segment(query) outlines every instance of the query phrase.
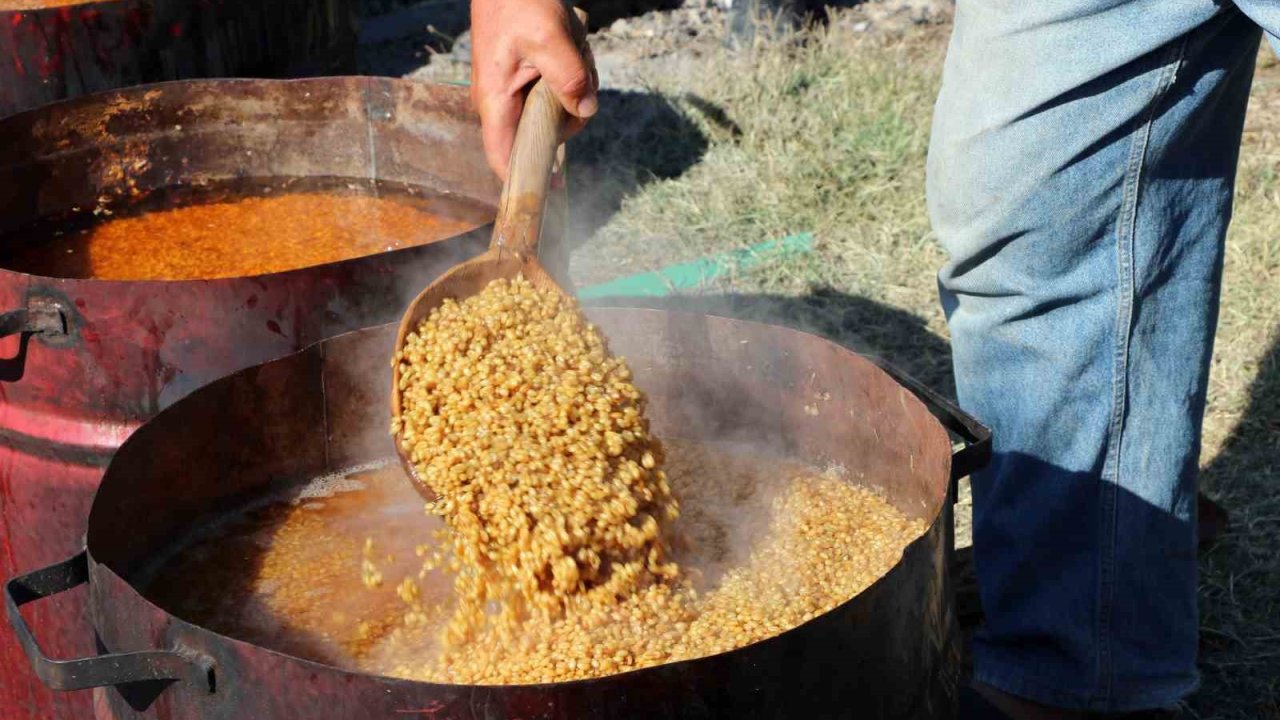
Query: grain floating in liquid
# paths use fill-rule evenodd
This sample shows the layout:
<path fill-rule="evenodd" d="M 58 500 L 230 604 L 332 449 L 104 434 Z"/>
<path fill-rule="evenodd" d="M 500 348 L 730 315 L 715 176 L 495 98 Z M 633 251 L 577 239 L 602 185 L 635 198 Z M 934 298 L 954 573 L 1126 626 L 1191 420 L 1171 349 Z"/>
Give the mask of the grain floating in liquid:
<path fill-rule="evenodd" d="M 843 603 L 886 573 L 924 529 L 922 521 L 908 519 L 875 491 L 855 485 L 844 472 L 758 454 L 753 449 L 670 438 L 664 447 L 672 492 L 681 499 L 681 516 L 669 527 L 671 554 L 683 572 L 679 580 L 605 610 L 573 607 L 553 622 L 529 621 L 508 638 L 490 628 L 456 650 L 443 647 L 442 636 L 457 607 L 448 566 L 449 546 L 430 537 L 442 525 L 437 517 L 424 517 L 420 500 L 395 464 L 354 474 L 355 482 L 321 498 L 289 499 L 252 511 L 245 519 L 188 546 L 160 570 L 145 592 L 178 616 L 217 631 L 307 658 L 356 670 L 425 681 L 491 684 L 547 682 L 597 676 L 734 649 L 784 631 Z M 360 578 L 367 537 L 372 539 L 371 559 L 385 579 L 376 589 L 367 589 Z M 427 556 L 444 550 L 444 566 L 422 573 L 416 546 Z M 405 579 L 413 579 L 419 595 L 408 603 L 398 591 Z"/>

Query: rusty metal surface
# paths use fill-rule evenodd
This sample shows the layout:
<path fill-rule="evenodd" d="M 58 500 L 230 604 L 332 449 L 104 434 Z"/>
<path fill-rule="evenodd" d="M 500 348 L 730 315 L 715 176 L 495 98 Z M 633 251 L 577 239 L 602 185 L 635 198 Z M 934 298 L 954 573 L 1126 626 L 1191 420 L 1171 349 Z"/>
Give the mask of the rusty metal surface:
<path fill-rule="evenodd" d="M 591 312 L 617 351 L 628 357 L 639 384 L 650 397 L 650 417 L 659 435 L 718 440 L 750 440 L 759 450 L 844 465 L 854 478 L 884 489 L 893 505 L 930 524 L 927 533 L 906 548 L 902 562 L 872 587 L 828 614 L 772 639 L 729 653 L 600 679 L 536 686 L 467 687 L 411 682 L 353 673 L 277 653 L 195 627 L 151 604 L 129 581 L 184 528 L 216 517 L 242 501 L 288 482 L 393 454 L 384 419 L 393 325 L 362 330 L 212 383 L 169 408 L 135 434 L 116 455 L 95 501 L 88 533 L 93 623 L 106 650 L 117 652 L 188 648 L 213 658 L 216 692 L 186 682 L 147 693 L 111 687 L 97 692 L 99 718 L 265 718 L 418 717 L 466 719 L 673 718 L 945 718 L 952 714 L 959 662 L 947 559 L 951 548 L 950 439 L 923 403 L 872 363 L 826 340 L 783 328 L 698 315 L 642 310 L 599 309 Z"/>
<path fill-rule="evenodd" d="M 500 189 L 485 164 L 475 164 L 479 136 L 465 89 L 381 78 L 327 78 L 289 81 L 221 80 L 166 83 L 85 97 L 0 120 L 0 166 L 6 187 L 0 198 L 0 232 L 77 207 L 86 210 L 134 200 L 141 194 L 176 185 L 198 185 L 237 178 L 336 176 L 346 178 L 375 178 L 446 191 L 492 204 Z"/>
<path fill-rule="evenodd" d="M 356 0 L 100 0 L 34 9 L 0 9 L 0 117 L 88 93 L 160 81 L 215 77 L 291 77 L 338 74 L 354 69 L 356 39 Z"/>
<path fill-rule="evenodd" d="M 0 576 L 7 577 L 67 558 L 81 546 L 91 496 L 114 449 L 147 418 L 203 384 L 228 373 L 287 354 L 326 337 L 397 318 L 407 297 L 456 261 L 482 251 L 489 231 L 484 229 L 428 246 L 277 274 L 212 281 L 120 282 L 54 279 L 0 269 L 0 312 L 56 309 L 66 325 L 66 333 L 24 333 L 0 340 Z M 465 91 L 387 79 L 345 78 L 290 81 L 197 81 L 166 84 L 86 97 L 0 121 L 0 232 L 77 207 L 88 213 L 100 202 L 108 207 L 136 202 L 161 189 L 244 178 L 334 177 L 413 184 L 465 198 L 491 217 L 499 188 L 488 172 Z M 89 711 L 89 692 L 52 694 L 33 677 L 12 633 L 0 629 L 0 717 L 84 717 Z M 85 655 L 95 648 L 83 631 L 86 592 L 79 590 L 25 607 L 24 612 L 52 656 Z"/>

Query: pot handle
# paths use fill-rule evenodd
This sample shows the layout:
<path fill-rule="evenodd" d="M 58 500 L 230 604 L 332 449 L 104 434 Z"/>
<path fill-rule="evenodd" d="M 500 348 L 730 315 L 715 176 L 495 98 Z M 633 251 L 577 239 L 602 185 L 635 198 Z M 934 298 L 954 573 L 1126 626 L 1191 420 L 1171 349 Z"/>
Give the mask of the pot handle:
<path fill-rule="evenodd" d="M 16 334 L 25 333 L 56 335 L 64 335 L 67 331 L 67 320 L 61 309 L 54 304 L 43 302 L 34 302 L 28 306 L 0 313 L 0 338 Z"/>
<path fill-rule="evenodd" d="M 945 428 L 956 435 L 964 442 L 964 446 L 953 453 L 951 465 L 951 480 L 953 487 L 961 479 L 986 466 L 990 461 L 992 453 L 992 431 L 949 399 L 944 397 L 880 358 L 867 356 L 869 360 L 917 397 Z"/>
<path fill-rule="evenodd" d="M 213 662 L 208 658 L 171 651 L 148 651 L 104 654 L 96 657 L 65 660 L 50 659 L 42 652 L 19 609 L 22 605 L 60 593 L 88 582 L 87 553 L 83 550 L 76 555 L 56 564 L 10 579 L 5 586 L 5 601 L 9 622 L 32 665 L 34 672 L 47 687 L 57 690 L 74 690 L 117 685 L 140 681 L 183 680 L 213 690 Z"/>

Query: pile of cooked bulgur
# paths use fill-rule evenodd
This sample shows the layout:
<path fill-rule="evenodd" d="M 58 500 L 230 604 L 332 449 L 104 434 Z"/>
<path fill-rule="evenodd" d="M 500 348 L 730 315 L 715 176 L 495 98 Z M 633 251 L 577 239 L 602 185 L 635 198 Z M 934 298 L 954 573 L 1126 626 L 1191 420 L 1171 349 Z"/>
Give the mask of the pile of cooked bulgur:
<path fill-rule="evenodd" d="M 889 570 L 922 528 L 872 491 L 856 486 L 838 473 L 728 454 L 693 443 L 681 443 L 671 466 L 645 422 L 645 401 L 624 361 L 611 355 L 600 333 L 587 322 L 572 299 L 520 279 L 495 281 L 479 294 L 435 308 L 392 361 L 399 364 L 402 413 L 391 425 L 419 475 L 440 496 L 427 510 L 444 518 L 448 532 L 418 548 L 424 564 L 417 578 L 406 578 L 397 588 L 408 609 L 402 626 L 391 632 L 369 669 L 421 680 L 476 684 L 538 683 L 599 676 L 733 649 L 783 632 L 841 604 Z M 420 600 L 416 582 L 441 569 L 453 574 L 456 604 L 447 618 Z M 735 502 L 751 500 L 762 519 L 752 536 L 734 531 Z M 701 516 L 680 519 L 671 484 L 688 493 Z M 673 543 L 695 562 L 685 568 L 671 560 Z"/>

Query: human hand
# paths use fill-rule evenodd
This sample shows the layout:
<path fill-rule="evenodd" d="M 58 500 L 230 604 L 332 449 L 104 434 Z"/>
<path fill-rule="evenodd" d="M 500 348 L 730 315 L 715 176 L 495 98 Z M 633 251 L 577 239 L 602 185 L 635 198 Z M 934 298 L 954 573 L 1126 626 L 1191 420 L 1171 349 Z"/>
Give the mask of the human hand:
<path fill-rule="evenodd" d="M 585 39 L 586 29 L 563 0 L 473 0 L 471 6 L 472 62 L 471 99 L 480 116 L 486 159 L 496 174 L 505 181 L 511 149 L 528 87 L 541 76 L 570 115 L 565 134 L 566 139 L 576 133 L 597 110 L 598 77 Z"/>

